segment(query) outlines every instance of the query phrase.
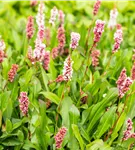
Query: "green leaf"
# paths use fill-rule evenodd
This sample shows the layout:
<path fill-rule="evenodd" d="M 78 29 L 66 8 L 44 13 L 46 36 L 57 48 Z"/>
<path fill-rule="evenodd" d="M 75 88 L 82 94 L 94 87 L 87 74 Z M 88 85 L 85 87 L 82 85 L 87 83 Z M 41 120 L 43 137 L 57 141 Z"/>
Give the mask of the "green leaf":
<path fill-rule="evenodd" d="M 49 91 L 48 84 L 48 78 L 46 73 L 42 66 L 40 66 L 41 72 L 42 77 L 44 85 L 46 90 Z"/>
<path fill-rule="evenodd" d="M 77 123 L 80 115 L 80 112 L 79 111 L 75 105 L 72 105 L 69 111 L 70 121 L 70 123 L 75 124 Z"/>
<path fill-rule="evenodd" d="M 7 108 L 6 109 L 3 113 L 3 117 L 4 119 L 9 118 L 10 119 L 12 115 L 13 109 L 13 103 L 11 99 L 9 99 L 8 102 Z"/>
<path fill-rule="evenodd" d="M 10 120 L 8 119 L 6 119 L 6 130 L 7 132 L 11 132 L 12 130 L 12 124 Z"/>
<path fill-rule="evenodd" d="M 80 125 L 81 134 L 83 137 L 84 139 L 85 137 L 85 141 L 86 139 L 89 143 L 90 139 L 90 138 L 88 134 L 85 129 L 81 126 Z"/>
<path fill-rule="evenodd" d="M 2 111 L 0 109 L 0 127 L 1 129 L 2 121 Z"/>
<path fill-rule="evenodd" d="M 24 85 L 28 85 L 28 84 L 30 81 L 34 72 L 32 68 L 28 70 L 24 75 L 20 77 L 19 82 L 20 86 L 23 87 Z"/>
<path fill-rule="evenodd" d="M 108 145 L 104 143 L 101 139 L 98 139 L 94 141 L 86 146 L 86 150 L 112 150 L 112 148 Z"/>
<path fill-rule="evenodd" d="M 73 132 L 79 143 L 81 148 L 81 150 L 84 150 L 84 143 L 82 138 L 79 132 L 78 126 L 74 124 L 72 124 L 72 128 Z"/>
<path fill-rule="evenodd" d="M 60 113 L 62 117 L 62 124 L 68 128 L 69 124 L 69 111 L 71 107 L 73 102 L 72 101 L 70 97 L 64 97 L 64 98 L 61 103 L 60 112 Z"/>
<path fill-rule="evenodd" d="M 58 105 L 60 101 L 60 98 L 55 94 L 51 92 L 40 92 L 39 94 L 45 95 L 43 96 L 45 97 L 51 101 Z"/>
<path fill-rule="evenodd" d="M 22 144 L 24 144 L 16 138 L 9 138 L 3 141 L 2 142 L 3 145 L 6 146 L 16 146 Z"/>
<path fill-rule="evenodd" d="M 6 110 L 8 103 L 11 92 L 12 91 L 6 91 L 0 95 L 0 106 L 2 107 L 0 107 L 2 111 L 2 113 Z"/>
<path fill-rule="evenodd" d="M 115 126 L 111 135 L 111 138 L 109 144 L 110 146 L 114 140 L 114 139 L 118 137 L 118 132 L 121 128 L 123 124 L 123 123 L 125 120 L 126 115 L 125 111 L 124 111 L 119 118 Z"/>
<path fill-rule="evenodd" d="M 111 106 L 113 107 L 109 108 L 110 109 L 106 112 L 105 113 L 102 117 L 101 119 L 98 127 L 95 134 L 97 140 L 98 139 L 108 130 L 108 129 L 112 127 L 113 124 L 116 117 L 115 115 L 116 107 L 117 106 Z"/>
<path fill-rule="evenodd" d="M 9 63 L 7 58 L 5 58 L 2 64 L 2 69 L 3 67 L 2 72 L 2 76 L 6 79 L 8 79 L 8 72 L 10 68 Z"/>
<path fill-rule="evenodd" d="M 18 139 L 23 142 L 24 138 L 24 133 L 20 130 L 19 129 L 17 135 L 18 133 Z"/>
<path fill-rule="evenodd" d="M 118 95 L 118 90 L 117 88 L 113 88 L 111 89 L 110 89 L 106 96 L 102 101 L 98 103 L 92 108 L 89 118 L 89 124 L 87 130 L 87 132 L 91 132 L 94 126 L 98 121 L 102 115 L 105 109 L 108 105 L 108 103 L 109 103 L 116 100 L 116 99 Z"/>

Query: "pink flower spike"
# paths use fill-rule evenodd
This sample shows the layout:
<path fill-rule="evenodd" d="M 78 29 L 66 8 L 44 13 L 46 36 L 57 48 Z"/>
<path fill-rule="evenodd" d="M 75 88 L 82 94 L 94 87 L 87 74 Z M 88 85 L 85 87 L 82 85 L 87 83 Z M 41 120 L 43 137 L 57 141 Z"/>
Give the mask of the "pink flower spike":
<path fill-rule="evenodd" d="M 96 21 L 96 26 L 95 26 L 93 31 L 94 33 L 94 42 L 96 45 L 97 41 L 98 43 L 100 39 L 102 34 L 104 31 L 105 21 L 99 20 Z"/>
<path fill-rule="evenodd" d="M 93 15 L 96 16 L 100 7 L 101 3 L 101 0 L 97 0 L 95 4 L 94 3 Z"/>
<path fill-rule="evenodd" d="M 59 52 L 57 47 L 56 47 L 52 49 L 52 57 L 54 60 L 57 56 L 58 57 Z"/>
<path fill-rule="evenodd" d="M 123 34 L 122 30 L 121 25 L 118 24 L 117 27 L 117 29 L 114 35 L 114 38 L 115 42 L 114 47 L 112 51 L 112 53 L 113 53 L 117 52 L 120 47 L 120 45 L 123 40 Z"/>
<path fill-rule="evenodd" d="M 18 65 L 17 64 L 13 64 L 9 72 L 8 73 L 8 80 L 11 82 L 13 82 L 14 79 L 18 69 Z"/>
<path fill-rule="evenodd" d="M 92 51 L 92 55 L 91 53 L 92 59 L 92 65 L 95 67 L 99 65 L 99 61 L 100 51 L 99 50 L 96 50 Z"/>
<path fill-rule="evenodd" d="M 34 20 L 33 16 L 29 16 L 28 19 L 26 27 L 26 30 L 27 38 L 30 39 L 33 37 L 34 31 Z"/>
<path fill-rule="evenodd" d="M 75 49 L 77 48 L 80 38 L 80 34 L 75 32 L 71 32 L 71 39 L 70 48 Z"/>
<path fill-rule="evenodd" d="M 51 11 L 51 16 L 49 22 L 51 24 L 54 26 L 55 24 L 56 18 L 58 14 L 58 11 L 56 7 L 54 7 Z"/>
<path fill-rule="evenodd" d="M 44 69 L 47 70 L 49 69 L 50 57 L 50 52 L 48 51 L 46 51 L 44 55 L 43 64 Z"/>
<path fill-rule="evenodd" d="M 58 132 L 54 137 L 56 145 L 56 148 L 59 149 L 61 148 L 62 144 L 63 141 L 67 131 L 67 128 L 63 127 L 61 128 L 60 128 Z"/>
<path fill-rule="evenodd" d="M 135 62 L 132 67 L 131 74 L 131 76 L 132 80 L 135 80 Z"/>
<path fill-rule="evenodd" d="M 122 98 L 129 89 L 129 88 L 133 81 L 128 77 L 127 77 L 126 73 L 126 69 L 124 68 L 121 72 L 119 77 L 116 83 L 117 85 L 117 87 L 119 91 L 119 97 Z"/>
<path fill-rule="evenodd" d="M 63 73 L 63 77 L 65 81 L 67 81 L 71 80 L 73 72 L 72 66 L 73 62 L 70 56 L 68 56 L 65 61 L 64 64 Z"/>
<path fill-rule="evenodd" d="M 115 8 L 111 10 L 110 13 L 110 19 L 108 23 L 108 28 L 112 29 L 116 26 L 117 22 L 116 21 L 118 14 L 118 12 L 116 8 Z"/>
<path fill-rule="evenodd" d="M 128 139 L 129 138 L 135 138 L 134 134 L 135 135 L 134 133 L 131 133 L 132 127 L 133 122 L 132 121 L 129 117 L 126 123 L 127 125 L 126 131 L 124 131 L 124 134 L 122 140 L 124 141 Z"/>
<path fill-rule="evenodd" d="M 65 45 L 65 39 L 66 41 L 65 36 L 65 31 L 63 26 L 60 26 L 58 29 L 57 35 L 58 43 L 58 48 L 60 51 L 60 53 L 62 53 L 61 50 L 62 52 Z"/>
<path fill-rule="evenodd" d="M 4 59 L 6 56 L 6 55 L 3 50 L 0 50 L 0 63 L 2 63 Z"/>
<path fill-rule="evenodd" d="M 26 92 L 22 92 L 20 93 L 19 102 L 19 106 L 21 111 L 24 116 L 26 116 L 28 112 L 29 100 L 29 99 Z"/>

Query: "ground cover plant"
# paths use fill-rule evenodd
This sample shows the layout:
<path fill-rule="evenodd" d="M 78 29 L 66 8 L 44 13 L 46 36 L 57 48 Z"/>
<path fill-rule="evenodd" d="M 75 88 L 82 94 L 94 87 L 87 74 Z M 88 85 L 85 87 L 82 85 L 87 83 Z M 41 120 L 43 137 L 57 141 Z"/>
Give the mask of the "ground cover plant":
<path fill-rule="evenodd" d="M 92 2 L 66 1 L 61 2 L 51 1 L 38 1 L 34 0 L 29 1 L 0 2 L 0 96 L 0 150 L 53 150 L 57 149 L 66 150 L 124 150 L 135 149 L 135 133 L 134 129 L 135 125 L 135 51 L 135 37 L 134 33 L 135 27 L 135 13 L 134 15 L 135 2 L 124 1 L 105 2 L 98 0 Z"/>

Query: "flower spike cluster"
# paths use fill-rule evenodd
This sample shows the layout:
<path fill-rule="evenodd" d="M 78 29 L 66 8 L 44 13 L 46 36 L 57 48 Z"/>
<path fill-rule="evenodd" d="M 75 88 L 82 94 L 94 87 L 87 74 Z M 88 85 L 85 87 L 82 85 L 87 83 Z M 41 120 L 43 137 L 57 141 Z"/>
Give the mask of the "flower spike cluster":
<path fill-rule="evenodd" d="M 60 149 L 62 145 L 62 143 L 66 134 L 67 130 L 67 128 L 64 127 L 60 128 L 60 129 L 56 135 L 55 134 L 54 140 L 55 138 L 56 148 L 59 149 Z"/>
<path fill-rule="evenodd" d="M 70 48 L 75 49 L 77 48 L 80 38 L 80 34 L 75 32 L 71 32 L 71 39 Z"/>
<path fill-rule="evenodd" d="M 116 21 L 118 14 L 118 12 L 116 8 L 114 8 L 114 9 L 110 11 L 110 19 L 108 23 L 108 28 L 112 29 L 116 26 L 117 22 Z"/>
<path fill-rule="evenodd" d="M 127 123 L 127 127 L 125 132 L 124 130 L 124 134 L 122 140 L 124 141 L 129 139 L 130 138 L 135 138 L 135 133 L 133 133 L 131 132 L 133 123 L 131 119 L 129 117 L 126 123 Z"/>
<path fill-rule="evenodd" d="M 101 0 L 97 0 L 94 6 L 93 13 L 94 16 L 97 15 L 99 9 L 101 4 Z"/>
<path fill-rule="evenodd" d="M 58 14 L 58 11 L 56 7 L 54 7 L 51 11 L 51 16 L 49 22 L 50 24 L 55 25 L 55 21 Z"/>
<path fill-rule="evenodd" d="M 100 39 L 102 34 L 104 31 L 105 21 L 99 20 L 99 18 L 96 22 L 96 26 L 95 26 L 93 31 L 94 33 L 94 42 L 96 45 L 97 41 L 98 43 Z"/>
<path fill-rule="evenodd" d="M 27 38 L 30 39 L 33 37 L 34 31 L 34 20 L 33 16 L 29 16 L 28 19 L 26 27 L 26 30 Z"/>
<path fill-rule="evenodd" d="M 45 29 L 44 25 L 45 21 L 45 17 L 44 13 L 45 7 L 44 3 L 41 2 L 38 7 L 38 12 L 36 18 L 36 22 L 38 26 L 38 35 L 37 33 L 38 38 L 42 41 L 45 35 Z"/>
<path fill-rule="evenodd" d="M 14 79 L 18 69 L 18 65 L 17 64 L 13 64 L 9 72 L 8 73 L 8 80 L 11 82 L 13 82 Z"/>
<path fill-rule="evenodd" d="M 91 53 L 92 59 L 92 65 L 95 67 L 99 65 L 99 61 L 100 51 L 99 50 L 96 50 L 92 51 L 92 55 Z"/>
<path fill-rule="evenodd" d="M 122 98 L 129 89 L 129 88 L 133 81 L 129 78 L 131 77 L 127 77 L 126 73 L 126 69 L 124 68 L 121 72 L 119 77 L 116 83 L 117 85 L 117 87 L 119 91 L 119 97 Z"/>
<path fill-rule="evenodd" d="M 121 25 L 118 24 L 117 26 L 117 30 L 114 35 L 114 38 L 115 42 L 114 47 L 112 51 L 113 53 L 117 52 L 120 47 L 120 45 L 123 40 L 123 34 L 122 30 Z"/>
<path fill-rule="evenodd" d="M 33 54 L 35 61 L 41 61 L 43 60 L 44 52 L 45 54 L 45 49 L 46 45 L 43 43 L 42 42 L 44 38 L 45 34 L 44 19 L 44 10 L 45 8 L 44 3 L 41 2 L 39 5 L 38 9 L 38 13 L 36 17 L 36 21 L 38 26 L 38 30 L 37 37 L 35 43 L 35 48 L 33 52 L 35 54 Z"/>
<path fill-rule="evenodd" d="M 20 93 L 19 102 L 19 106 L 21 111 L 24 116 L 26 116 L 28 112 L 29 100 L 29 99 L 26 92 L 22 92 Z"/>

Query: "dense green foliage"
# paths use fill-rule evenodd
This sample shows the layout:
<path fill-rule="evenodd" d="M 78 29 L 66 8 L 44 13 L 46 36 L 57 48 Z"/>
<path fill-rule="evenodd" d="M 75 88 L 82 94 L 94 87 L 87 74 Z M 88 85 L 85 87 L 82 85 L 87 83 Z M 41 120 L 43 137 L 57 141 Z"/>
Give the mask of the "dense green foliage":
<path fill-rule="evenodd" d="M 73 50 L 70 55 L 73 61 L 73 75 L 71 81 L 65 82 L 48 84 L 49 82 L 54 80 L 62 73 L 64 62 L 66 55 L 62 55 L 55 59 L 50 58 L 49 70 L 45 71 L 40 62 L 33 65 L 31 63 L 27 57 L 27 52 L 29 44 L 33 47 L 36 36 L 35 32 L 34 37 L 29 43 L 26 36 L 26 30 L 27 18 L 31 15 L 35 17 L 37 13 L 38 6 L 30 7 L 30 3 L 26 1 L 15 2 L 0 2 L 0 34 L 6 45 L 6 52 L 7 57 L 0 65 L 0 149 L 18 150 L 22 149 L 27 150 L 31 149 L 42 150 L 56 150 L 54 137 L 58 131 L 58 129 L 64 126 L 68 129 L 60 150 L 124 150 L 130 149 L 130 145 L 135 142 L 135 139 L 131 138 L 126 141 L 122 141 L 123 133 L 126 128 L 126 119 L 131 118 L 133 122 L 133 131 L 135 126 L 135 93 L 135 82 L 130 86 L 130 90 L 126 93 L 124 97 L 120 99 L 118 96 L 118 91 L 116 83 L 122 69 L 125 67 L 127 71 L 127 75 L 130 76 L 133 63 L 132 59 L 133 51 L 132 51 L 135 47 L 135 12 L 135 2 L 116 2 L 115 5 L 119 12 L 117 22 L 122 25 L 123 35 L 123 41 L 118 52 L 112 55 L 112 50 L 114 43 L 113 37 L 116 29 L 111 30 L 106 26 L 109 19 L 110 10 L 113 9 L 114 3 L 112 2 L 102 2 L 101 6 L 97 15 L 93 18 L 93 14 L 92 14 L 94 2 L 89 2 L 69 1 L 59 2 L 49 1 L 45 2 L 45 28 L 49 28 L 51 32 L 50 44 L 45 48 L 51 52 L 53 48 L 58 45 L 57 37 L 58 21 L 54 27 L 49 24 L 50 12 L 54 5 L 65 13 L 65 20 L 64 25 L 66 37 L 66 43 L 65 47 L 69 49 L 70 41 L 70 32 L 79 32 L 81 37 L 77 49 Z M 106 22 L 105 28 L 100 41 L 97 46 L 101 53 L 98 67 L 94 67 L 91 65 L 92 59 L 88 52 L 92 44 L 94 35 L 93 30 L 97 19 L 105 20 Z M 26 116 L 22 116 L 19 107 L 18 97 L 22 91 L 28 92 L 29 102 L 30 100 L 28 115 Z M 18 64 L 19 68 L 15 77 L 15 79 L 11 84 L 8 80 L 8 73 L 12 64 Z M 88 30 L 90 24 L 91 26 L 91 30 L 87 48 L 86 41 Z M 88 95 L 86 102 L 82 103 L 82 97 L 86 96 Z M 84 95 L 80 95 L 80 89 L 84 91 Z M 48 100 L 51 102 L 50 106 L 46 107 Z M 88 69 L 84 76 L 87 65 Z M 35 29 L 37 29 L 36 24 L 35 20 Z"/>

